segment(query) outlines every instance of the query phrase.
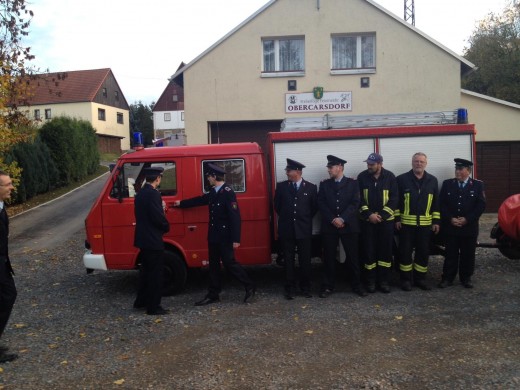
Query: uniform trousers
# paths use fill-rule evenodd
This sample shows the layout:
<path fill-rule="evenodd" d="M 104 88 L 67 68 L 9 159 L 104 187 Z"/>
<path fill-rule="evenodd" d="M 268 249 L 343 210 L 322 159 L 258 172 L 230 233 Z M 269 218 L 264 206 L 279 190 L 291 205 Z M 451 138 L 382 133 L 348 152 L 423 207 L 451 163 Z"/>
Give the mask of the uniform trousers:
<path fill-rule="evenodd" d="M 155 250 L 141 249 L 140 254 L 140 261 L 139 286 L 136 300 L 135 301 L 134 306 L 139 307 L 145 306 L 148 312 L 153 312 L 157 310 L 161 303 L 163 282 L 164 256 L 164 250 Z"/>
<path fill-rule="evenodd" d="M 460 281 L 464 282 L 470 279 L 474 272 L 475 264 L 475 253 L 477 241 L 477 236 L 464 236 L 446 235 L 445 247 L 446 251 L 445 262 L 444 260 L 442 280 L 453 282 L 458 272 Z"/>
<path fill-rule="evenodd" d="M 340 240 L 346 254 L 346 263 L 352 288 L 357 290 L 360 286 L 360 276 L 358 252 L 359 233 L 347 233 L 345 234 L 323 234 L 322 238 L 324 253 L 324 275 L 321 290 L 323 291 L 327 289 L 334 290 L 335 278 L 335 269 L 337 254 L 337 247 Z"/>
<path fill-rule="evenodd" d="M 17 290 L 15 284 L 14 279 L 11 273 L 11 269 L 7 263 L 5 259 L 0 256 L 0 337 L 1 337 L 9 319 L 12 309 L 16 300 L 17 294 Z"/>
<path fill-rule="evenodd" d="M 394 229 L 394 221 L 386 221 L 375 224 L 369 222 L 363 221 L 361 225 L 362 231 L 363 255 L 365 256 L 364 261 L 364 271 L 366 280 L 371 282 L 375 281 L 387 283 L 389 282 L 392 264 L 392 256 Z"/>
<path fill-rule="evenodd" d="M 310 237 L 306 239 L 282 238 L 280 239 L 285 259 L 285 264 L 286 280 L 285 291 L 290 293 L 295 289 L 296 285 L 295 254 L 295 248 L 298 247 L 299 277 L 299 285 L 302 292 L 310 292 L 311 260 L 311 239 Z"/>
<path fill-rule="evenodd" d="M 430 240 L 432 232 L 430 226 L 411 226 L 402 224 L 399 233 L 399 245 L 400 267 L 401 281 L 418 281 L 424 279 L 427 271 L 429 254 Z M 412 255 L 415 248 L 415 252 L 412 261 Z"/>
<path fill-rule="evenodd" d="M 209 268 L 210 282 L 207 297 L 211 299 L 218 299 L 220 292 L 222 291 L 220 265 L 221 261 L 227 271 L 248 289 L 253 287 L 253 283 L 242 266 L 235 260 L 234 255 L 233 242 L 222 242 L 220 243 L 208 243 L 209 255 Z"/>

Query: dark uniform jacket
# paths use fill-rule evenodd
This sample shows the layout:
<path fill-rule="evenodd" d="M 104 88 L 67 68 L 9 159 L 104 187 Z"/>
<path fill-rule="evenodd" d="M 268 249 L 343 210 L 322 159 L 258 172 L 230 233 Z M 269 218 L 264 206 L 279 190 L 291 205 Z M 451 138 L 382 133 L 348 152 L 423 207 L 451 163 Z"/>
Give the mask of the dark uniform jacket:
<path fill-rule="evenodd" d="M 382 168 L 379 178 L 377 180 L 366 170 L 362 172 L 358 175 L 358 180 L 361 193 L 361 206 L 359 211 L 362 219 L 366 221 L 372 213 L 376 213 L 382 216 L 384 221 L 394 221 L 394 211 L 398 206 L 398 190 L 396 178 L 392 172 Z"/>
<path fill-rule="evenodd" d="M 158 190 L 154 189 L 150 184 L 146 183 L 135 197 L 134 210 L 136 221 L 136 226 L 134 240 L 134 245 L 140 249 L 159 250 L 164 249 L 164 245 L 162 237 L 170 228 L 163 209 L 161 196 Z"/>
<path fill-rule="evenodd" d="M 181 201 L 180 207 L 185 208 L 205 205 L 209 205 L 209 215 L 208 238 L 208 242 L 213 243 L 227 242 L 240 243 L 241 227 L 241 222 L 240 213 L 235 193 L 231 187 L 224 183 L 221 187 L 218 192 L 213 189 L 204 195 Z"/>
<path fill-rule="evenodd" d="M 460 190 L 458 180 L 454 178 L 452 179 L 444 180 L 440 195 L 440 203 L 442 226 L 442 230 L 445 234 L 449 234 L 461 236 L 477 236 L 479 228 L 478 221 L 485 209 L 486 203 L 484 189 L 484 185 L 482 181 L 469 178 L 464 188 Z M 467 219 L 467 225 L 460 227 L 456 227 L 451 224 L 451 218 L 462 217 Z"/>
<path fill-rule="evenodd" d="M 397 179 L 399 194 L 399 208 L 395 212 L 396 221 L 409 226 L 430 226 L 433 224 L 440 224 L 440 216 L 438 184 L 437 178 L 429 173 L 425 172 L 421 180 L 418 180 L 413 171 L 412 170 L 398 176 Z"/>
<path fill-rule="evenodd" d="M 360 201 L 360 196 L 358 182 L 352 178 L 343 177 L 338 186 L 333 179 L 328 179 L 321 182 L 319 187 L 318 200 L 319 209 L 322 217 L 321 234 L 331 234 L 358 233 L 360 230 L 358 216 L 358 212 Z M 337 229 L 331 222 L 338 217 L 343 218 L 345 225 L 342 229 Z"/>
<path fill-rule="evenodd" d="M 311 238 L 312 234 L 312 224 L 313 218 L 317 210 L 317 186 L 314 184 L 302 179 L 297 192 L 294 188 L 293 183 L 287 180 L 282 182 L 277 183 L 274 199 L 274 208 L 278 215 L 278 233 L 281 238 L 302 239 Z"/>
<path fill-rule="evenodd" d="M 14 273 L 11 266 L 9 259 L 8 252 L 8 246 L 9 226 L 9 222 L 4 202 L 4 206 L 0 213 L 0 266 L 6 263 L 8 268 L 11 273 Z"/>

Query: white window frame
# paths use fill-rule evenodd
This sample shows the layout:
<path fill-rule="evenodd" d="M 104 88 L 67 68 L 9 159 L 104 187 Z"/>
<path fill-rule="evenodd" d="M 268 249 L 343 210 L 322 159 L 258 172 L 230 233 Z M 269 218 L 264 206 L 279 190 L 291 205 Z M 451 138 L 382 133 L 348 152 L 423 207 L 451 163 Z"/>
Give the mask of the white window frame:
<path fill-rule="evenodd" d="M 167 112 L 168 113 L 164 113 L 164 121 L 166 122 L 171 121 L 171 113 Z"/>
<path fill-rule="evenodd" d="M 98 108 L 98 120 L 102 121 L 106 121 L 106 110 L 101 108 Z"/>
<path fill-rule="evenodd" d="M 49 120 L 52 119 L 52 113 L 51 109 L 45 109 L 45 119 Z"/>
<path fill-rule="evenodd" d="M 261 39 L 262 53 L 262 70 L 261 77 L 285 77 L 289 76 L 293 77 L 304 76 L 305 74 L 305 36 L 288 36 L 286 37 L 265 37 Z M 291 71 L 286 71 L 280 70 L 280 41 L 285 40 L 303 40 L 303 51 L 302 55 L 303 65 L 303 69 L 299 70 Z M 265 71 L 265 65 L 264 42 L 267 41 L 274 41 L 275 71 Z"/>
<path fill-rule="evenodd" d="M 352 74 L 372 74 L 376 73 L 376 65 L 377 61 L 376 56 L 376 35 L 374 31 L 369 33 L 343 34 L 333 34 L 330 41 L 331 53 L 331 75 Z M 333 42 L 334 38 L 341 38 L 344 37 L 356 37 L 356 67 L 352 68 L 344 69 L 333 68 L 334 59 Z M 362 67 L 362 37 L 373 37 L 374 40 L 372 57 L 373 55 L 373 67 Z"/>

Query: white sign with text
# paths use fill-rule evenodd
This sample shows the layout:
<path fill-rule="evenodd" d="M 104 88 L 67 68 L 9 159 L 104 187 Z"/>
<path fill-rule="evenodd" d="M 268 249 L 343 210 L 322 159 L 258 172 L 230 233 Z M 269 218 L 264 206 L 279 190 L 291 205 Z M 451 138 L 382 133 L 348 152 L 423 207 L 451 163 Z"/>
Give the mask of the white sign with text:
<path fill-rule="evenodd" d="M 313 93 L 290 93 L 286 94 L 286 99 L 285 109 L 286 113 L 300 113 L 321 112 L 352 111 L 352 92 L 348 91 L 349 92 L 323 92 L 323 97 L 320 99 L 316 99 Z"/>

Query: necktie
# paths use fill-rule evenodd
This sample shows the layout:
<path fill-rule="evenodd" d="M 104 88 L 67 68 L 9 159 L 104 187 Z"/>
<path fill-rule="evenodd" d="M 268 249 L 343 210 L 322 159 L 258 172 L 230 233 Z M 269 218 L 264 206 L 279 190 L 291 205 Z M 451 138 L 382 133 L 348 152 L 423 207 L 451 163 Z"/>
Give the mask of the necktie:
<path fill-rule="evenodd" d="M 295 182 L 293 182 L 293 187 L 296 192 L 298 189 L 297 183 Z"/>
<path fill-rule="evenodd" d="M 461 181 L 460 183 L 459 181 L 459 188 L 462 189 L 464 188 L 464 185 L 465 183 Z"/>

